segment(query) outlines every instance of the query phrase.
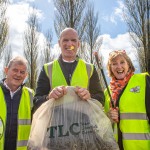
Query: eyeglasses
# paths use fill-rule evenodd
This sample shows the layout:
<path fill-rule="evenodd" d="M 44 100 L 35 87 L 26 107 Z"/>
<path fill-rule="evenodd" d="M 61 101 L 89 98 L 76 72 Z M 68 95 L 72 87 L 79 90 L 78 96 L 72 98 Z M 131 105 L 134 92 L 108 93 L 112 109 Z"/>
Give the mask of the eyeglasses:
<path fill-rule="evenodd" d="M 117 50 L 110 52 L 109 55 L 110 56 L 117 54 L 126 54 L 126 51 L 124 50 Z"/>

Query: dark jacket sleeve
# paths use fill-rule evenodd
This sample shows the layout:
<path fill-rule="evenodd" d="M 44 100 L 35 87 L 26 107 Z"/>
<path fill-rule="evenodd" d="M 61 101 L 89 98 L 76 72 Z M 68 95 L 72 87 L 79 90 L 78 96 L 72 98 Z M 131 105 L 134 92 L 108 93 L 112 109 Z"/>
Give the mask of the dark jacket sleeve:
<path fill-rule="evenodd" d="M 145 99 L 146 107 L 147 115 L 149 119 L 149 125 L 150 123 L 150 76 L 147 75 L 146 78 L 146 101 Z"/>
<path fill-rule="evenodd" d="M 33 101 L 34 105 L 33 110 L 33 112 L 43 103 L 46 101 L 46 97 L 49 93 L 51 89 L 50 84 L 49 78 L 47 76 L 45 72 L 44 67 L 43 67 L 38 78 L 36 91 L 35 94 Z"/>
<path fill-rule="evenodd" d="M 97 99 L 104 107 L 104 93 L 101 86 L 98 74 L 95 67 L 94 66 L 94 70 L 92 75 L 90 79 L 89 87 L 89 91 L 91 95 L 92 98 Z"/>

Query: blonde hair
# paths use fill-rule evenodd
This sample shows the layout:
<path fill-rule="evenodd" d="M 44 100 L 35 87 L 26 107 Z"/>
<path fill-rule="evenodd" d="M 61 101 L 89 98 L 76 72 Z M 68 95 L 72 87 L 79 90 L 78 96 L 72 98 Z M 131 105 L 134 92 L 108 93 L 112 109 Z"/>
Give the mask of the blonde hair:
<path fill-rule="evenodd" d="M 125 50 L 116 50 L 111 52 L 110 51 L 108 60 L 107 64 L 108 74 L 110 77 L 114 77 L 114 75 L 111 69 L 111 64 L 114 58 L 116 58 L 118 56 L 122 56 L 127 62 L 129 66 L 129 68 L 133 73 L 135 71 L 135 67 L 134 67 L 132 62 L 130 58 L 126 53 Z"/>

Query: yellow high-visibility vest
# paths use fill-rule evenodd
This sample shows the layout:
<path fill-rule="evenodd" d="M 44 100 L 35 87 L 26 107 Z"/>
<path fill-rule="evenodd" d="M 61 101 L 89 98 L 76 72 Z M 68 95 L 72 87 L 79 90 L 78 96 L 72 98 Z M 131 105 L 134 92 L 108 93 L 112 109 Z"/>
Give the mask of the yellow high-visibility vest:
<path fill-rule="evenodd" d="M 17 143 L 17 150 L 27 150 L 27 144 L 29 136 L 31 124 L 31 110 L 33 106 L 33 96 L 34 92 L 30 89 L 26 87 L 23 87 L 22 89 L 22 93 L 19 107 L 18 114 L 18 126 Z M 0 150 L 3 150 L 4 148 L 4 140 L 5 133 L 4 133 L 6 125 L 6 121 L 7 109 L 6 103 L 4 98 L 4 94 L 1 87 L 0 88 L 0 94 L 1 100 L 0 109 L 1 127 L 3 130 L 2 132 L 1 130 L 2 136 L 0 138 Z"/>
<path fill-rule="evenodd" d="M 120 120 L 119 126 L 122 133 L 123 146 L 124 150 L 149 150 L 150 148 L 150 127 L 148 119 L 146 112 L 145 101 L 145 94 L 146 84 L 145 73 L 141 73 L 143 74 L 136 74 L 132 76 L 127 85 L 123 93 L 120 98 L 119 104 Z M 105 110 L 108 111 L 108 106 L 109 108 L 110 101 L 107 99 L 105 102 Z M 116 128 L 118 126 L 115 126 L 115 131 L 117 131 Z M 116 140 L 118 138 L 115 133 Z M 108 98 L 107 94 L 105 93 L 107 98 Z"/>
<path fill-rule="evenodd" d="M 85 62 L 81 59 L 79 59 L 78 63 L 72 75 L 71 80 L 70 86 L 79 86 L 83 88 L 88 88 L 89 84 L 89 80 L 93 73 L 93 65 L 91 64 L 89 64 Z M 44 68 L 47 75 L 50 81 L 50 84 L 52 89 L 58 86 L 63 86 L 61 85 L 67 86 L 67 83 L 60 66 L 58 60 L 56 60 L 52 62 L 44 65 Z"/>

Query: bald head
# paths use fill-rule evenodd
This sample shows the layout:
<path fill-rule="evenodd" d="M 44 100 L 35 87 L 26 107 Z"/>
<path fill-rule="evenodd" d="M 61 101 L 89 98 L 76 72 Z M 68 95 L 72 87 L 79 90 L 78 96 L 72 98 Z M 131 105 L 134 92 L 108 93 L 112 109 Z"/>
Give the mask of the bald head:
<path fill-rule="evenodd" d="M 59 45 L 61 50 L 62 58 L 67 61 L 71 61 L 75 60 L 77 51 L 80 45 L 80 43 L 77 31 L 75 29 L 71 28 L 66 28 L 61 32 L 60 37 L 58 43 L 59 41 Z M 72 46 L 73 48 L 71 51 Z"/>
<path fill-rule="evenodd" d="M 74 32 L 75 35 L 79 38 L 78 34 L 76 30 L 72 28 L 66 28 L 63 30 L 62 31 L 60 34 L 59 39 L 60 40 L 64 33 L 71 31 Z"/>

